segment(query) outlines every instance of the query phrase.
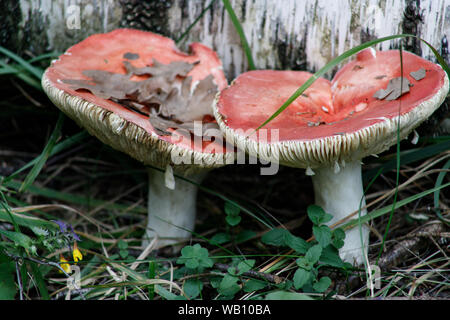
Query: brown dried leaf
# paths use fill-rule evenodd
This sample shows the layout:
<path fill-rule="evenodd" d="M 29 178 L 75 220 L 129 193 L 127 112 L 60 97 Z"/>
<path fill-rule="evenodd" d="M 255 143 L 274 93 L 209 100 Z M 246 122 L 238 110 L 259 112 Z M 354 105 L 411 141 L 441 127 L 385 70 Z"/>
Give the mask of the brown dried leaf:
<path fill-rule="evenodd" d="M 163 77 L 169 81 L 173 81 L 177 76 L 186 77 L 187 75 L 192 69 L 195 65 L 182 61 L 178 61 L 172 62 L 166 65 L 158 62 L 157 60 L 153 59 L 153 65 L 151 66 L 139 68 L 134 66 L 128 61 L 123 61 L 125 68 L 129 74 L 140 75 L 150 75 L 154 77 Z"/>
<path fill-rule="evenodd" d="M 373 97 L 381 100 L 384 99 L 389 101 L 398 99 L 400 96 L 410 91 L 409 87 L 410 87 L 411 84 L 407 78 L 398 77 L 390 80 L 386 89 L 381 89 L 375 92 L 373 96 Z"/>
<path fill-rule="evenodd" d="M 75 90 L 85 89 L 90 91 L 97 96 L 104 99 L 109 99 L 113 98 L 118 99 L 125 99 L 128 92 L 132 92 L 136 90 L 140 83 L 130 80 L 128 75 L 118 74 L 100 70 L 84 70 L 82 74 L 92 79 L 93 80 L 84 80 L 66 79 L 62 80 L 64 83 L 71 84 L 71 88 Z"/>
<path fill-rule="evenodd" d="M 422 68 L 416 71 L 410 72 L 410 76 L 414 78 L 417 82 L 418 81 L 422 79 L 426 76 L 426 70 Z"/>
<path fill-rule="evenodd" d="M 153 66 L 140 68 L 135 67 L 128 61 L 123 61 L 127 74 L 119 74 L 98 70 L 86 70 L 82 73 L 92 80 L 75 80 L 67 79 L 62 81 L 71 85 L 74 90 L 84 89 L 90 91 L 95 95 L 105 99 L 109 99 L 141 114 L 148 115 L 151 123 L 159 135 L 171 135 L 168 128 L 184 131 L 185 136 L 196 135 L 208 136 L 208 129 L 214 136 L 214 129 L 220 130 L 216 123 L 204 123 L 199 133 L 193 121 L 202 121 L 205 115 L 211 115 L 211 106 L 218 89 L 213 80 L 213 75 L 209 76 L 197 83 L 194 89 L 192 89 L 192 77 L 186 77 L 195 65 L 180 61 L 178 61 L 165 65 L 153 60 Z M 150 75 L 148 79 L 140 81 L 133 81 L 129 78 L 133 75 Z M 130 59 L 134 58 L 133 53 L 125 53 L 124 58 Z"/>
<path fill-rule="evenodd" d="M 182 82 L 181 93 L 177 88 L 173 89 L 165 101 L 161 104 L 162 114 L 164 115 L 173 117 L 183 122 L 199 120 L 201 121 L 205 115 L 211 115 L 211 106 L 218 90 L 213 81 L 213 76 L 210 75 L 199 82 L 191 94 L 191 81 L 190 77 L 187 78 Z"/>

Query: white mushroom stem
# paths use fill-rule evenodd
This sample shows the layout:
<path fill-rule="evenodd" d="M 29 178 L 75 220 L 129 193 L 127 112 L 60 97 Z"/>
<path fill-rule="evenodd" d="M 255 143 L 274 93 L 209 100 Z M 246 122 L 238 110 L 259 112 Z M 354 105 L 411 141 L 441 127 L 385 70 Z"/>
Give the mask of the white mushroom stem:
<path fill-rule="evenodd" d="M 169 245 L 185 240 L 189 239 L 194 228 L 196 215 L 196 200 L 198 188 L 197 185 L 175 177 L 175 187 L 173 190 L 166 187 L 165 180 L 165 173 L 149 168 L 148 219 L 146 235 L 143 245 L 145 246 L 157 233 L 158 239 L 157 247 Z M 192 181 L 198 183 L 202 181 L 206 174 L 206 171 L 186 177 Z"/>
<path fill-rule="evenodd" d="M 365 206 L 361 173 L 361 165 L 360 161 L 347 162 L 344 168 L 343 165 L 336 174 L 334 166 L 319 168 L 314 169 L 315 173 L 312 177 L 316 204 L 322 207 L 328 213 L 333 215 L 333 219 L 326 224 L 331 225 L 344 218 L 353 212 Z M 341 258 L 345 261 L 357 265 L 362 265 L 364 262 L 364 254 L 367 255 L 369 236 L 369 230 L 366 225 L 362 225 L 360 229 L 358 225 L 346 232 L 345 244 L 339 251 Z M 361 216 L 366 215 L 366 210 L 361 210 Z"/>

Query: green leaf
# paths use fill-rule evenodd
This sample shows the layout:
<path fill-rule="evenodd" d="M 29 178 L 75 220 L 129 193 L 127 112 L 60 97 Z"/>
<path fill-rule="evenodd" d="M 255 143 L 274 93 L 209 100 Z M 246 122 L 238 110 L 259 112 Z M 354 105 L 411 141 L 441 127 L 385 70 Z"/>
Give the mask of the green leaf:
<path fill-rule="evenodd" d="M 119 249 L 122 249 L 123 250 L 128 248 L 128 246 L 127 242 L 121 239 L 121 240 L 118 241 L 118 245 Z"/>
<path fill-rule="evenodd" d="M 320 258 L 322 253 L 322 249 L 321 245 L 317 244 L 318 245 L 315 245 L 308 250 L 305 256 L 306 259 L 312 264 L 314 264 L 319 261 Z"/>
<path fill-rule="evenodd" d="M 240 216 L 236 216 L 228 215 L 225 219 L 230 226 L 234 226 L 238 225 L 241 220 L 241 217 Z"/>
<path fill-rule="evenodd" d="M 225 202 L 224 209 L 225 213 L 230 216 L 235 216 L 239 215 L 239 214 L 241 210 L 239 207 L 230 202 Z"/>
<path fill-rule="evenodd" d="M 238 278 L 228 274 L 226 275 L 225 275 L 220 283 L 218 288 L 218 292 L 222 295 L 228 297 L 233 297 L 239 290 L 240 292 L 240 286 L 236 283 L 238 282 Z"/>
<path fill-rule="evenodd" d="M 307 251 L 311 246 L 310 244 L 303 239 L 295 236 L 289 233 L 289 235 L 286 240 L 286 245 L 292 249 L 296 252 L 300 254 L 305 254 Z"/>
<path fill-rule="evenodd" d="M 122 249 L 123 250 L 119 250 L 119 254 L 122 259 L 126 259 L 128 256 L 129 255 L 128 250 Z"/>
<path fill-rule="evenodd" d="M 268 283 L 262 280 L 250 279 L 244 283 L 243 290 L 245 292 L 251 292 L 260 290 L 268 286 Z"/>
<path fill-rule="evenodd" d="M 180 296 L 173 293 L 169 291 L 163 287 L 159 285 L 155 285 L 155 292 L 165 299 L 168 300 L 187 300 L 184 296 Z"/>
<path fill-rule="evenodd" d="M 338 249 L 342 247 L 343 247 L 344 243 L 345 236 L 346 236 L 344 231 L 340 228 L 333 230 L 332 235 L 332 244 Z"/>
<path fill-rule="evenodd" d="M 226 233 L 217 233 L 210 239 L 210 243 L 213 245 L 220 245 L 228 242 L 232 239 L 231 238 L 230 234 Z"/>
<path fill-rule="evenodd" d="M 298 268 L 294 275 L 293 280 L 294 287 L 297 289 L 301 289 L 304 285 L 310 281 L 311 277 L 311 272 L 301 268 Z"/>
<path fill-rule="evenodd" d="M 320 292 L 320 293 L 324 292 L 328 289 L 331 284 L 332 281 L 331 280 L 329 277 L 325 276 L 326 277 L 323 277 L 318 281 L 314 283 L 313 287 L 316 292 Z"/>
<path fill-rule="evenodd" d="M 247 272 L 253 268 L 255 264 L 256 261 L 252 259 L 248 259 L 240 262 L 239 263 L 237 267 L 237 275 L 241 275 L 246 272 Z"/>
<path fill-rule="evenodd" d="M 321 264 L 339 268 L 351 268 L 352 266 L 351 264 L 343 262 L 339 255 L 338 251 L 334 246 L 330 245 L 324 248 L 323 247 L 322 253 L 320 257 L 320 260 Z"/>
<path fill-rule="evenodd" d="M 296 262 L 299 267 L 304 269 L 308 271 L 309 271 L 313 268 L 313 264 L 307 259 L 305 257 L 301 257 L 297 259 Z"/>
<path fill-rule="evenodd" d="M 192 259 L 190 259 L 186 260 L 185 265 L 187 268 L 191 269 L 195 269 L 199 267 L 199 265 L 200 265 L 198 260 L 194 258 Z"/>
<path fill-rule="evenodd" d="M 275 291 L 266 295 L 265 300 L 314 300 L 313 298 L 305 294 L 301 293 L 282 291 Z"/>
<path fill-rule="evenodd" d="M 213 266 L 214 262 L 209 257 L 209 253 L 207 249 L 200 246 L 200 244 L 196 244 L 193 246 L 185 246 L 181 251 L 182 256 L 177 259 L 176 263 L 181 264 L 185 264 L 186 267 L 190 269 L 204 268 L 208 268 Z"/>
<path fill-rule="evenodd" d="M 324 218 L 326 214 L 324 210 L 319 206 L 315 205 L 309 205 L 307 208 L 307 215 L 314 225 L 319 225 L 322 223 L 322 219 Z"/>
<path fill-rule="evenodd" d="M 286 244 L 290 235 L 289 231 L 285 229 L 280 229 L 276 228 L 278 229 L 273 229 L 269 231 L 262 236 L 261 241 L 266 244 L 276 246 L 286 246 Z"/>
<path fill-rule="evenodd" d="M 14 300 L 15 294 L 16 296 L 17 290 L 16 285 L 14 279 L 14 264 L 10 262 L 0 263 L 0 300 Z"/>
<path fill-rule="evenodd" d="M 254 231 L 248 230 L 242 230 L 242 231 L 235 235 L 235 242 L 237 243 L 241 243 L 251 239 L 252 238 L 256 236 L 256 234 Z"/>
<path fill-rule="evenodd" d="M 188 279 L 184 282 L 183 289 L 183 290 L 187 296 L 193 299 L 199 296 L 203 288 L 203 282 L 196 278 L 190 278 L 192 279 Z"/>
<path fill-rule="evenodd" d="M 316 239 L 322 247 L 323 248 L 329 245 L 331 241 L 332 234 L 331 229 L 327 226 L 323 225 L 321 226 L 313 226 L 313 233 Z"/>
<path fill-rule="evenodd" d="M 32 246 L 32 239 L 26 235 L 22 233 L 18 232 L 4 230 L 0 229 L 0 234 L 1 234 L 13 241 L 17 245 L 22 247 L 28 250 L 30 250 Z"/>

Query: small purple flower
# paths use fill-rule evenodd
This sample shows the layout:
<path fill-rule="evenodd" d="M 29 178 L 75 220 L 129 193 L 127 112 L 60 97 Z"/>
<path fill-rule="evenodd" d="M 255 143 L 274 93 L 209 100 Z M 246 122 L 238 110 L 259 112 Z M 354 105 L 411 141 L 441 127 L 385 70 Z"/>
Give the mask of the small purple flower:
<path fill-rule="evenodd" d="M 58 220 L 52 220 L 50 221 L 57 223 L 59 227 L 61 232 L 64 233 L 67 231 L 67 224 L 65 222 Z"/>
<path fill-rule="evenodd" d="M 66 223 L 60 220 L 50 220 L 56 223 L 59 227 L 61 232 L 63 233 L 67 233 L 71 234 L 76 241 L 81 241 L 80 237 L 76 234 L 71 224 Z M 68 228 L 70 228 L 69 232 L 68 233 Z"/>
<path fill-rule="evenodd" d="M 69 224 L 69 226 L 71 230 L 72 236 L 73 236 L 75 240 L 80 241 L 81 241 L 80 237 L 76 234 L 72 226 L 72 225 Z"/>

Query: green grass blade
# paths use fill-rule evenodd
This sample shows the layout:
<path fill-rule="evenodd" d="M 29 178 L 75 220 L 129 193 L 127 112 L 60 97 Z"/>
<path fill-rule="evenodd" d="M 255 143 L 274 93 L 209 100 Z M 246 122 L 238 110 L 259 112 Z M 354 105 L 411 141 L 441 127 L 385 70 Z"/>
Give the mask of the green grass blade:
<path fill-rule="evenodd" d="M 425 147 L 418 149 L 408 150 L 402 153 L 401 157 L 401 165 L 404 165 L 428 158 L 432 156 L 447 150 L 450 150 L 450 140 L 444 141 Z M 397 160 L 398 159 L 394 158 L 373 169 L 364 172 L 363 177 L 363 181 L 367 181 L 370 179 L 381 169 L 381 174 L 389 171 L 395 169 Z"/>
<path fill-rule="evenodd" d="M 5 75 L 13 75 L 20 79 L 29 85 L 41 91 L 42 91 L 42 88 L 40 82 L 33 77 L 32 77 L 22 69 L 18 68 L 14 65 L 8 65 L 4 62 L 0 60 L 0 65 L 4 67 L 0 70 L 0 74 Z"/>
<path fill-rule="evenodd" d="M 43 54 L 30 59 L 27 62 L 31 64 L 32 63 L 36 62 L 50 58 L 56 58 L 63 54 L 60 52 L 51 52 L 49 53 Z"/>
<path fill-rule="evenodd" d="M 208 10 L 210 10 L 213 5 L 216 1 L 217 0 L 212 0 L 209 4 L 209 5 L 205 7 L 199 15 L 180 37 L 174 42 L 177 44 L 178 44 L 183 40 L 184 40 L 190 31 L 198 22 L 204 15 Z"/>
<path fill-rule="evenodd" d="M 418 39 L 425 43 L 431 50 L 434 54 L 439 63 L 443 68 L 446 73 L 447 73 L 448 77 L 450 77 L 450 69 L 446 62 L 443 58 L 433 46 L 425 40 L 415 36 Z"/>
<path fill-rule="evenodd" d="M 31 268 L 31 271 L 34 277 L 34 282 L 36 285 L 37 289 L 38 289 L 42 299 L 45 300 L 50 300 L 50 298 L 43 275 L 39 267 L 36 263 L 31 261 L 27 261 L 27 264 L 29 264 Z"/>
<path fill-rule="evenodd" d="M 434 193 L 434 204 L 436 212 L 438 218 L 444 222 L 448 225 L 450 224 L 450 221 L 449 221 L 443 217 L 440 211 L 439 206 L 440 190 L 436 190 Z M 440 187 L 447 172 L 445 171 L 441 171 L 443 172 L 440 172 L 436 180 L 435 187 Z M 450 167 L 450 160 L 448 160 L 445 164 L 442 169 L 447 171 Z"/>
<path fill-rule="evenodd" d="M 61 142 L 54 146 L 54 147 L 50 152 L 50 156 L 52 156 L 73 146 L 78 144 L 81 141 L 86 138 L 90 136 L 86 131 L 81 131 L 81 132 Z M 5 178 L 4 177 L 3 183 L 5 183 L 15 178 L 20 173 L 32 166 L 37 165 L 35 164 L 39 161 L 39 157 L 34 159 L 28 163 L 18 170 L 13 173 L 9 176 Z"/>
<path fill-rule="evenodd" d="M 255 70 L 256 68 L 252 57 L 252 53 L 247 40 L 241 24 L 240 23 L 233 9 L 229 0 L 222 0 L 223 3 L 225 8 L 228 13 L 231 20 L 240 38 L 248 63 L 248 69 L 251 70 Z"/>
<path fill-rule="evenodd" d="M 17 225 L 29 228 L 38 227 L 53 230 L 58 230 L 58 225 L 52 222 L 35 217 L 26 215 L 19 213 L 15 213 L 10 211 L 8 212 L 4 209 L 0 211 L 0 220 L 5 221 L 11 223 L 15 222 Z"/>
<path fill-rule="evenodd" d="M 366 215 L 361 217 L 359 222 L 359 218 L 353 219 L 346 223 L 341 226 L 342 228 L 347 229 L 355 226 L 359 223 L 364 223 L 368 222 L 372 219 L 376 218 L 391 212 L 392 206 L 390 205 L 385 207 L 378 209 Z M 394 209 L 397 209 L 416 200 L 440 190 L 441 190 L 450 186 L 450 182 L 445 184 L 444 184 L 414 195 L 400 201 L 396 202 Z"/>
<path fill-rule="evenodd" d="M 19 192 L 22 192 L 28 188 L 34 181 L 39 174 L 45 164 L 51 153 L 55 145 L 61 134 L 61 128 L 65 118 L 65 115 L 61 112 L 60 112 L 55 128 L 52 133 L 46 146 L 33 167 L 25 179 L 22 185 L 19 190 Z"/>
<path fill-rule="evenodd" d="M 32 65 L 19 56 L 5 48 L 1 46 L 0 47 L 0 53 L 1 53 L 7 56 L 15 61 L 27 71 L 33 75 L 39 80 L 40 80 L 43 74 L 43 70 Z"/>
<path fill-rule="evenodd" d="M 0 195 L 2 199 L 0 202 L 1 207 L 3 207 L 5 213 L 10 222 L 14 225 L 14 229 L 16 232 L 20 232 L 20 228 L 18 223 L 17 223 L 11 210 L 7 202 L 5 195 L 0 188 Z"/>
<path fill-rule="evenodd" d="M 109 210 L 129 210 L 128 212 L 143 213 L 147 213 L 147 208 L 141 206 L 130 209 L 128 205 L 118 204 L 103 200 L 78 195 L 59 191 L 48 188 L 39 187 L 32 185 L 30 185 L 27 190 L 27 192 L 33 194 L 51 199 L 63 201 L 69 203 L 82 205 L 89 206 L 101 206 Z M 13 180 L 9 180 L 11 181 L 4 182 L 3 185 L 8 188 L 15 190 L 19 189 L 22 183 L 19 181 Z"/>
<path fill-rule="evenodd" d="M 391 224 L 397 201 L 400 171 L 400 126 L 401 104 L 402 100 L 399 100 L 398 106 L 399 106 L 398 110 L 397 125 L 397 132 L 396 155 L 396 176 L 395 191 L 393 200 L 393 204 L 391 210 L 381 244 L 376 264 L 378 264 L 378 261 L 382 254 L 389 229 Z M 400 75 L 403 80 L 404 75 L 403 72 L 403 63 L 402 46 L 400 43 L 400 48 L 399 52 L 400 56 L 400 68 L 401 70 Z M 401 81 L 400 90 L 401 91 L 403 90 L 402 85 L 403 87 L 403 81 Z"/>

